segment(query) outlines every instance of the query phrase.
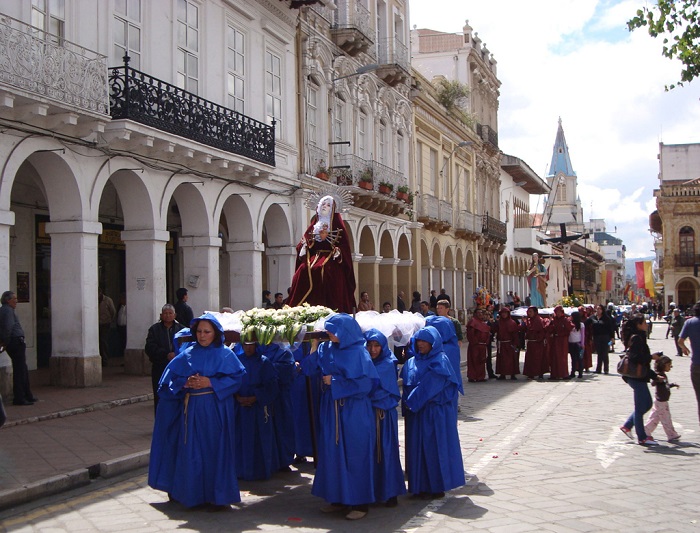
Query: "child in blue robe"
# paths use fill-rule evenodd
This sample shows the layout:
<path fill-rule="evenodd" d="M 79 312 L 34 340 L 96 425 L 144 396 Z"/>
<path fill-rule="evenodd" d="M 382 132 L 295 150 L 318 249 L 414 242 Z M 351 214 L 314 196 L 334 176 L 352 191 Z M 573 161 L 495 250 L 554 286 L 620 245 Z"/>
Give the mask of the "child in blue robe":
<path fill-rule="evenodd" d="M 274 434 L 273 466 L 276 470 L 289 471 L 294 459 L 294 444 L 295 440 L 293 412 L 291 394 L 291 386 L 296 374 L 296 367 L 293 355 L 289 349 L 275 343 L 259 347 L 260 352 L 271 361 L 275 369 L 279 388 L 279 393 L 273 402 L 272 415 Z"/>
<path fill-rule="evenodd" d="M 371 397 L 375 412 L 376 424 L 378 430 L 375 457 L 375 496 L 377 501 L 385 501 L 387 507 L 393 507 L 397 505 L 397 496 L 405 494 L 406 490 L 399 454 L 398 416 L 397 407 L 401 397 L 397 381 L 398 377 L 397 360 L 393 353 L 389 350 L 387 340 L 384 334 L 375 329 L 370 329 L 364 333 L 367 348 L 379 376 L 380 384 L 374 390 Z"/>
<path fill-rule="evenodd" d="M 269 479 L 275 469 L 276 461 L 273 457 L 274 439 L 274 431 L 272 419 L 272 405 L 279 392 L 277 377 L 273 363 L 266 357 L 262 355 L 258 343 L 243 343 L 234 350 L 247 372 L 239 390 L 235 397 L 236 450 L 236 471 L 239 479 L 249 480 L 262 480 Z"/>
<path fill-rule="evenodd" d="M 401 370 L 401 376 L 403 380 L 402 413 L 405 418 L 405 448 L 408 489 L 413 495 L 427 499 L 443 497 L 445 491 L 464 485 L 465 479 L 456 420 L 454 401 L 458 388 L 457 379 L 451 364 L 442 348 L 442 340 L 437 330 L 430 325 L 418 330 L 411 340 L 411 350 L 415 355 L 405 363 Z"/>
<path fill-rule="evenodd" d="M 461 354 L 456 333 L 454 324 L 451 319 L 443 316 L 430 316 L 426 318 L 425 326 L 432 326 L 436 328 L 442 339 L 442 348 L 451 363 L 458 385 L 458 392 L 463 395 L 464 393 L 461 372 Z M 456 393 L 454 397 L 455 414 L 457 413 L 458 405 L 458 396 Z"/>
<path fill-rule="evenodd" d="M 331 504 L 321 508 L 323 512 L 345 512 L 347 519 L 354 520 L 364 517 L 368 510 L 368 504 L 375 501 L 374 476 L 374 458 L 376 438 L 375 418 L 370 395 L 379 382 L 378 374 L 364 345 L 364 338 L 359 325 L 350 315 L 340 313 L 330 317 L 324 325 L 331 340 L 321 343 L 302 363 L 305 372 L 312 376 L 319 367 L 323 376 L 323 389 L 321 394 L 318 439 L 318 464 L 311 493 L 323 498 Z"/>
<path fill-rule="evenodd" d="M 191 322 L 190 327 L 196 340 L 186 344 L 168 364 L 159 383 L 158 393 L 160 399 L 154 426 L 149 465 L 148 483 L 152 488 L 167 492 L 170 498 L 188 507 L 208 503 L 218 507 L 224 507 L 240 501 L 235 464 L 235 447 L 236 434 L 233 409 L 233 396 L 241 386 L 245 370 L 231 350 L 224 345 L 224 330 L 213 314 L 205 314 Z"/>

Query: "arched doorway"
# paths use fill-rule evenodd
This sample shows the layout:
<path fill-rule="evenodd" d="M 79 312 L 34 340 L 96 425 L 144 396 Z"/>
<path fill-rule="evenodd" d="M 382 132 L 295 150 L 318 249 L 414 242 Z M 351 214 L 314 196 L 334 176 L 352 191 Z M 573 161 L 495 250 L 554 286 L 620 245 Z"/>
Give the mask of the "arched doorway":
<path fill-rule="evenodd" d="M 678 306 L 684 309 L 693 306 L 698 300 L 698 286 L 697 281 L 686 278 L 684 278 L 677 283 L 676 290 L 676 302 Z"/>

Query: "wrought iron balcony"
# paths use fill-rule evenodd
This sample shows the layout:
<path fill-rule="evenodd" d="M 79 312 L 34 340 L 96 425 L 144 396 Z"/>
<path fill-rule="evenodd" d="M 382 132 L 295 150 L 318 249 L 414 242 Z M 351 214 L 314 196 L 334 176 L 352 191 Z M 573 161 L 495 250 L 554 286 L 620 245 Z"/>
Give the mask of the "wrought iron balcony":
<path fill-rule="evenodd" d="M 477 135 L 479 135 L 484 142 L 492 146 L 493 148 L 498 149 L 498 134 L 494 129 L 487 125 L 477 124 Z"/>
<path fill-rule="evenodd" d="M 507 233 L 506 224 L 486 214 L 482 219 L 482 232 L 487 238 L 501 243 L 505 243 L 507 239 Z"/>
<path fill-rule="evenodd" d="M 388 38 L 379 42 L 377 48 L 377 58 L 378 64 L 382 66 L 376 71 L 376 75 L 385 81 L 388 85 L 393 86 L 406 82 L 408 78 L 409 64 L 408 47 L 397 39 L 393 38 Z"/>
<path fill-rule="evenodd" d="M 109 107 L 109 99 L 107 89 L 107 58 L 99 54 L 5 15 L 0 15 L 0 85 L 21 90 L 29 94 L 54 101 L 60 108 L 68 106 L 81 111 L 107 115 Z"/>
<path fill-rule="evenodd" d="M 369 10 L 361 4 L 359 0 L 339 0 L 335 16 L 335 23 L 332 27 L 332 36 L 336 45 L 351 56 L 355 56 L 363 52 L 367 52 L 373 44 L 373 31 L 370 23 L 371 19 Z"/>
<path fill-rule="evenodd" d="M 125 58 L 125 66 L 109 68 L 110 108 L 112 119 L 129 119 L 158 129 L 273 166 L 275 165 L 275 141 L 274 124 L 270 126 L 210 101 L 128 66 L 128 58 Z"/>

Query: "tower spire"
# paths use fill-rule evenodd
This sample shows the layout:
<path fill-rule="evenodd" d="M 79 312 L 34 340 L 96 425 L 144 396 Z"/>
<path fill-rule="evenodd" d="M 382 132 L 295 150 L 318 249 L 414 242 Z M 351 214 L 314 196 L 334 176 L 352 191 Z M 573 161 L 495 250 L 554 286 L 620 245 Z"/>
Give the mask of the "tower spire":
<path fill-rule="evenodd" d="M 576 176 L 572 166 L 564 134 L 561 117 L 558 118 L 558 128 L 555 142 L 548 176 L 555 176 L 560 173 L 562 173 L 567 176 Z"/>

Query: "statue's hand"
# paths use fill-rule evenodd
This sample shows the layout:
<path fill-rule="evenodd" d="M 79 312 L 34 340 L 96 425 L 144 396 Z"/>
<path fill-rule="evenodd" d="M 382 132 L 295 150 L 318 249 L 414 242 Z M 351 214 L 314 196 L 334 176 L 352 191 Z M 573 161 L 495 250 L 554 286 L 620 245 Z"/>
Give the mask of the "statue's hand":
<path fill-rule="evenodd" d="M 307 252 L 307 246 L 305 242 L 304 243 L 301 248 L 299 253 L 299 257 L 303 257 Z"/>
<path fill-rule="evenodd" d="M 334 250 L 333 255 L 333 259 L 337 259 L 340 255 L 341 254 L 340 249 L 336 247 Z"/>

